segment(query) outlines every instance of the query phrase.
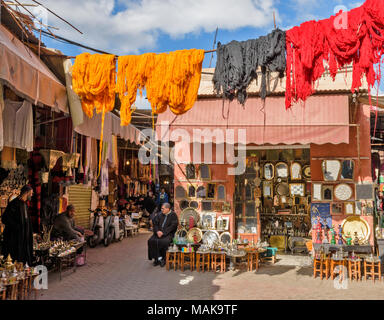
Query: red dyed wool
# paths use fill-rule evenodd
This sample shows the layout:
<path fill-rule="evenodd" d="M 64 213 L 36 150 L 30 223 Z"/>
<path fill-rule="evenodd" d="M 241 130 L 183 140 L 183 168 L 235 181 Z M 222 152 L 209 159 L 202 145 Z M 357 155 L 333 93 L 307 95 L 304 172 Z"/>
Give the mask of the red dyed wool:
<path fill-rule="evenodd" d="M 292 28 L 286 32 L 287 57 L 286 104 L 287 110 L 295 102 L 300 100 L 304 101 L 315 92 L 314 84 L 325 72 L 324 62 L 328 63 L 331 76 L 335 79 L 337 72 L 346 65 L 353 63 L 353 72 L 352 93 L 362 86 L 362 76 L 366 76 L 369 87 L 369 93 L 375 82 L 381 78 L 380 72 L 376 73 L 373 66 L 379 62 L 384 52 L 384 0 L 367 0 L 362 6 L 345 13 L 340 13 L 326 20 L 304 22 L 301 26 Z M 343 28 L 340 22 L 345 20 L 346 16 L 348 28 Z"/>

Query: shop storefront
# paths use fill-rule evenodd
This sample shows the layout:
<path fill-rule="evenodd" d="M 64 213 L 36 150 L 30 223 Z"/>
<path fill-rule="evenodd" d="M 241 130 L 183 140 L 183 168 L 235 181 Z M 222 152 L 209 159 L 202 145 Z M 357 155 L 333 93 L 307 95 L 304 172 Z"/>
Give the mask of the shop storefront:
<path fill-rule="evenodd" d="M 177 117 L 169 112 L 158 116 L 157 135 L 162 137 L 166 136 L 176 144 L 175 153 L 179 153 L 178 163 L 175 167 L 175 209 L 186 232 L 195 227 L 200 228 L 202 237 L 219 240 L 222 234 L 250 242 L 266 241 L 272 246 L 286 252 L 294 247 L 294 238 L 311 240 L 310 232 L 319 215 L 323 228 L 321 242 L 331 242 L 331 232 L 342 228 L 344 240 L 351 236 L 354 222 L 362 226 L 362 231 L 358 234 L 360 243 L 374 245 L 373 218 L 374 196 L 371 169 L 370 128 L 370 107 L 354 100 L 346 84 L 337 79 L 335 83 L 328 79 L 320 80 L 318 94 L 310 97 L 304 105 L 298 104 L 285 111 L 284 97 L 277 95 L 285 89 L 277 87 L 276 96 L 267 97 L 265 103 L 258 97 L 249 97 L 244 107 L 235 102 L 230 103 L 210 96 L 209 76 L 200 85 L 200 99 L 188 113 Z M 235 167 L 228 159 L 228 152 L 235 150 L 234 156 L 239 156 L 241 130 L 245 131 L 245 171 L 238 175 L 230 175 L 228 170 Z M 200 162 L 194 161 L 197 150 L 203 155 Z M 233 131 L 232 142 L 228 142 L 229 128 Z M 257 87 L 253 86 L 250 93 L 257 93 Z M 211 143 L 213 147 L 211 152 L 205 147 Z M 312 232 L 313 241 L 317 233 Z M 185 152 L 187 144 L 190 150 Z M 212 153 L 212 161 L 208 156 Z"/>

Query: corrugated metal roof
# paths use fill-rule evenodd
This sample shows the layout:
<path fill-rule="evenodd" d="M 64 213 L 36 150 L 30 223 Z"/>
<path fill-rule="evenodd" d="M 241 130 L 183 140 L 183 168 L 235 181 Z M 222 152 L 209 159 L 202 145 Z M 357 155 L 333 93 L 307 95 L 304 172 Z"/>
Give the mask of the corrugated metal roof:
<path fill-rule="evenodd" d="M 316 83 L 315 87 L 318 93 L 331 93 L 351 92 L 352 78 L 352 67 L 348 67 L 343 70 L 339 71 L 334 81 L 327 71 Z M 201 78 L 201 81 L 198 93 L 199 98 L 217 96 L 214 90 L 212 79 L 215 68 L 204 68 Z M 268 88 L 269 88 L 270 95 L 281 95 L 285 94 L 286 82 L 286 78 L 278 79 L 278 73 L 271 73 L 269 84 Z M 259 77 L 259 82 L 253 81 L 250 85 L 247 91 L 250 96 L 259 94 L 261 83 L 261 77 Z M 362 83 L 361 92 L 367 92 L 368 86 L 364 76 Z"/>

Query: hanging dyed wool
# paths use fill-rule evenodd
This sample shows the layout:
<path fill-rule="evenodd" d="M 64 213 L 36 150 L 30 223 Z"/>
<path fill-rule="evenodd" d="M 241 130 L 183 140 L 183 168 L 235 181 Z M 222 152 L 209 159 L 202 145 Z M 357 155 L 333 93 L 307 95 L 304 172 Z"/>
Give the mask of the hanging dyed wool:
<path fill-rule="evenodd" d="M 114 109 L 115 99 L 115 86 L 116 76 L 115 55 L 106 55 L 83 53 L 77 57 L 73 69 L 73 78 L 72 82 L 74 91 L 79 95 L 82 103 L 82 108 L 84 112 L 89 118 L 93 118 L 93 109 L 96 108 L 97 114 L 102 113 L 102 121 L 100 143 L 99 166 L 99 171 L 98 175 L 100 175 L 101 165 L 101 159 L 103 143 L 103 137 L 105 114 Z"/>
<path fill-rule="evenodd" d="M 286 32 L 287 52 L 287 67 L 286 74 L 291 76 L 286 77 L 286 109 L 290 108 L 292 103 L 300 100 L 304 101 L 315 92 L 314 82 L 320 78 L 325 71 L 324 61 L 328 63 L 331 76 L 335 79 L 337 72 L 346 65 L 353 63 L 352 93 L 362 86 L 362 78 L 365 74 L 369 87 L 369 94 L 376 81 L 380 80 L 382 74 L 375 72 L 374 65 L 380 63 L 381 57 L 384 52 L 384 7 L 382 1 L 376 0 L 367 0 L 362 6 L 345 13 L 340 13 L 328 19 L 303 23 L 300 27 L 296 27 Z"/>
<path fill-rule="evenodd" d="M 202 65 L 204 58 L 204 50 L 183 50 L 172 52 L 168 54 L 157 54 L 150 53 L 138 56 L 130 56 L 118 57 L 117 89 L 121 102 L 121 106 L 120 113 L 122 126 L 127 125 L 131 122 L 131 115 L 134 110 L 133 106 L 136 100 L 138 89 L 141 93 L 145 89 L 154 114 L 159 114 L 165 112 L 168 106 L 173 113 L 177 115 L 183 114 L 192 108 L 197 98 L 198 91 L 200 84 Z"/>
<path fill-rule="evenodd" d="M 218 44 L 217 53 L 217 63 L 213 79 L 215 90 L 218 95 L 222 93 L 226 99 L 232 100 L 236 97 L 239 102 L 244 105 L 247 98 L 247 89 L 252 81 L 258 78 L 257 72 L 260 67 L 262 78 L 260 93 L 261 98 L 265 100 L 267 93 L 267 74 L 270 72 L 279 72 L 279 77 L 283 79 L 286 68 L 286 63 L 285 50 L 286 46 L 285 39 L 285 32 L 277 29 L 266 36 L 242 42 L 233 41 L 226 45 Z"/>

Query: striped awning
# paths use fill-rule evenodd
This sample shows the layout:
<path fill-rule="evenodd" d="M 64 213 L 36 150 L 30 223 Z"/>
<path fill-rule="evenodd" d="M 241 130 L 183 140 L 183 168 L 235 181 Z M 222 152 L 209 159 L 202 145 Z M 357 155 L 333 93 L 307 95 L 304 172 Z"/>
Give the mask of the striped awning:
<path fill-rule="evenodd" d="M 283 144 L 287 145 L 300 144 L 304 145 L 311 144 L 336 144 L 349 143 L 349 96 L 345 95 L 318 95 L 312 96 L 303 104 L 296 104 L 290 109 L 286 111 L 284 97 L 268 97 L 264 102 L 259 98 L 249 98 L 244 108 L 235 101 L 231 102 L 220 99 L 209 99 L 199 100 L 192 109 L 183 115 L 177 116 L 168 111 L 158 116 L 156 128 L 158 140 L 179 141 L 180 136 L 188 135 L 190 142 L 215 143 L 219 144 L 227 142 L 226 129 L 233 129 L 234 135 L 234 143 L 238 142 L 239 129 L 246 129 L 246 144 L 262 145 L 269 144 L 274 145 Z M 199 137 L 203 135 L 203 142 Z"/>

